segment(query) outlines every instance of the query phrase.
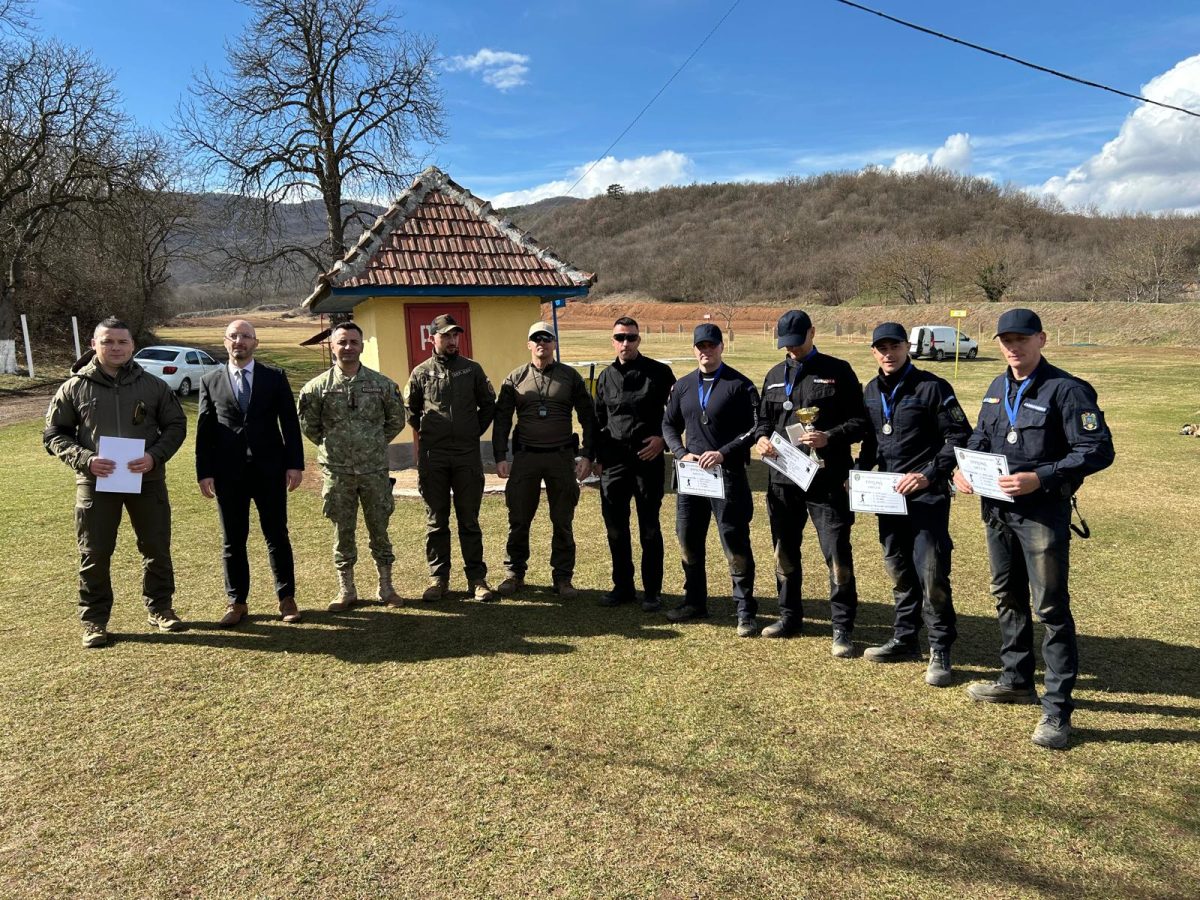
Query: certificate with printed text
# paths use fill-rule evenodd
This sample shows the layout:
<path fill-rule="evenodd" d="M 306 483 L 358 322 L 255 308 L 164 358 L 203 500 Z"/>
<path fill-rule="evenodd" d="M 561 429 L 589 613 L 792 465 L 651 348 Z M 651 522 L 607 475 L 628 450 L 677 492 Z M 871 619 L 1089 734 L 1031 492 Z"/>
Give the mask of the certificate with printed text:
<path fill-rule="evenodd" d="M 994 454 L 968 450 L 956 446 L 955 451 L 958 468 L 976 494 L 1005 502 L 1014 502 L 1013 497 L 1005 493 L 998 485 L 998 477 L 1010 475 L 1007 458 L 1000 454 Z"/>
<path fill-rule="evenodd" d="M 677 493 L 725 500 L 723 470 L 721 466 L 715 466 L 706 470 L 694 461 L 675 460 Z"/>
<path fill-rule="evenodd" d="M 906 496 L 896 492 L 896 485 L 904 477 L 903 473 L 892 473 L 855 471 L 850 473 L 848 486 L 851 510 L 855 512 L 904 515 L 908 514 Z"/>
<path fill-rule="evenodd" d="M 820 466 L 806 453 L 799 450 L 778 433 L 771 433 L 770 440 L 778 455 L 774 457 L 762 456 L 763 461 L 772 468 L 778 471 L 802 489 L 807 491 Z"/>

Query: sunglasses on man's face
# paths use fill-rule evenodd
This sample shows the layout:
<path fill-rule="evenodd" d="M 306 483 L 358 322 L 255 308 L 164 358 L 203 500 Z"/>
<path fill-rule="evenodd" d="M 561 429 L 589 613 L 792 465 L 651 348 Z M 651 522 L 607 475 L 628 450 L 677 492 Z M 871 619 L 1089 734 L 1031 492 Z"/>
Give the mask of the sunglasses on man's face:
<path fill-rule="evenodd" d="M 536 343 L 554 343 L 556 339 L 552 336 L 544 333 L 539 333 L 529 339 Z"/>
<path fill-rule="evenodd" d="M 640 334 L 620 333 L 616 333 L 612 335 L 612 340 L 623 343 L 628 342 L 636 342 L 640 340 Z"/>

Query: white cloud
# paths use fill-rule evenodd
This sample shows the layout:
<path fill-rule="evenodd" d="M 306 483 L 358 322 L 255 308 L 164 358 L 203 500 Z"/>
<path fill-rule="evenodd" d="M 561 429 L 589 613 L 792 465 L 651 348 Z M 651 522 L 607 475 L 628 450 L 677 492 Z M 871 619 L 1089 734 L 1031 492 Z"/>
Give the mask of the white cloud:
<path fill-rule="evenodd" d="M 679 184 L 690 180 L 693 163 L 689 157 L 671 150 L 664 150 L 657 154 L 629 159 L 617 159 L 611 156 L 598 161 L 571 195 L 577 197 L 590 197 L 604 193 L 609 185 L 619 183 L 627 190 L 655 189 L 666 185 Z M 490 198 L 495 207 L 508 207 L 522 205 L 557 196 L 565 195 L 575 182 L 593 164 L 589 162 L 573 169 L 569 177 L 545 183 L 529 189 L 501 193 Z"/>
<path fill-rule="evenodd" d="M 481 74 L 484 82 L 502 91 L 506 91 L 527 83 L 530 56 L 507 51 L 498 51 L 484 48 L 470 56 L 453 56 L 446 65 L 447 71 L 464 71 Z"/>
<path fill-rule="evenodd" d="M 1070 208 L 1095 206 L 1106 212 L 1194 211 L 1200 208 L 1200 119 L 1148 104 L 1139 104 L 1123 123 L 1117 136 L 1106 143 L 1099 152 L 1062 176 L 1050 177 L 1039 190 L 1054 196 Z M 1200 54 L 1184 60 L 1143 86 L 1142 96 L 1184 108 L 1200 110 Z"/>
<path fill-rule="evenodd" d="M 912 173 L 933 167 L 952 171 L 965 172 L 969 170 L 972 160 L 972 143 L 969 133 L 956 133 L 949 136 L 943 145 L 932 153 L 901 152 L 896 156 L 890 167 L 892 171 L 900 173 Z"/>

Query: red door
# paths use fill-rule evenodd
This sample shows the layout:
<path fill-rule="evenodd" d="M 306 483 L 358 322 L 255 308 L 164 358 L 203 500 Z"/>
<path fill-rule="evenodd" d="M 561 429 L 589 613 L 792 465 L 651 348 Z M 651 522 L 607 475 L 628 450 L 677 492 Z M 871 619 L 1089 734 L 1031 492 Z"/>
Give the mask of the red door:
<path fill-rule="evenodd" d="M 458 302 L 434 302 L 432 303 L 406 303 L 404 307 L 405 321 L 410 369 L 429 358 L 433 353 L 432 335 L 430 329 L 432 320 L 439 315 L 447 314 L 453 317 L 463 328 L 463 333 L 460 339 L 459 353 L 464 356 L 471 356 L 471 345 L 469 315 L 469 304 Z"/>

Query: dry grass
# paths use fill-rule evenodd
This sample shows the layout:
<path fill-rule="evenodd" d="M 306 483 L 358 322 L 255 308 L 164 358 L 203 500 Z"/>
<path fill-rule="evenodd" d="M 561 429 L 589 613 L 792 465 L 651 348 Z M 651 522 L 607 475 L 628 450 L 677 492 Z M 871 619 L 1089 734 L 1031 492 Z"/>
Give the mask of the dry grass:
<path fill-rule="evenodd" d="M 607 555 L 595 492 L 585 492 L 577 517 L 582 599 L 563 604 L 542 588 L 494 607 L 452 600 L 397 612 L 371 606 L 338 616 L 319 611 L 334 591 L 329 532 L 312 491 L 294 496 L 291 519 L 306 624 L 288 628 L 270 618 L 261 540 L 252 539 L 255 621 L 232 634 L 212 626 L 223 606 L 215 508 L 194 489 L 190 440 L 171 467 L 178 610 L 193 625 L 178 636 L 150 633 L 137 607 L 136 556 L 126 525 L 117 558 L 116 643 L 103 651 L 80 651 L 74 615 L 75 563 L 69 473 L 40 450 L 36 422 L 0 428 L 11 510 L 0 527 L 6 559 L 0 628 L 7 650 L 0 668 L 0 878 L 8 896 L 899 896 L 1195 896 L 1200 880 L 1200 657 L 1196 461 L 1200 442 L 1174 434 L 1198 406 L 1192 359 L 1183 351 L 1061 348 L 1051 358 L 1097 385 L 1117 439 L 1118 464 L 1089 482 L 1080 499 L 1095 536 L 1074 546 L 1073 589 L 1083 663 L 1075 744 L 1068 753 L 1040 752 L 1028 742 L 1036 709 L 979 707 L 966 700 L 960 685 L 995 673 L 997 637 L 976 503 L 957 501 L 952 521 L 960 628 L 954 689 L 926 688 L 921 665 L 879 666 L 829 657 L 825 576 L 810 532 L 804 548 L 810 631 L 792 642 L 737 641 L 729 600 L 719 600 L 709 623 L 679 627 L 629 608 L 602 610 L 593 603 L 607 583 Z M 884 640 L 891 613 L 873 523 L 864 516 L 854 531 L 861 595 L 859 645 Z M 424 582 L 421 505 L 401 500 L 392 524 L 404 594 L 415 597 Z M 998 365 L 993 359 L 961 367 L 958 391 L 971 413 Z M 497 572 L 506 528 L 502 499 L 486 498 L 483 512 L 489 561 Z M 761 592 L 769 593 L 769 541 L 761 503 L 753 526 Z M 578 359 L 608 356 L 603 332 L 567 336 L 565 352 Z M 758 380 L 777 352 L 744 345 L 729 360 Z M 547 583 L 545 515 L 535 528 L 532 582 Z M 866 347 L 830 344 L 867 374 Z M 647 342 L 653 355 L 686 357 L 686 344 Z M 669 546 L 666 590 L 678 596 L 682 579 Z M 674 516 L 669 497 L 662 516 L 669 534 Z M 713 589 L 727 583 L 714 564 Z"/>

